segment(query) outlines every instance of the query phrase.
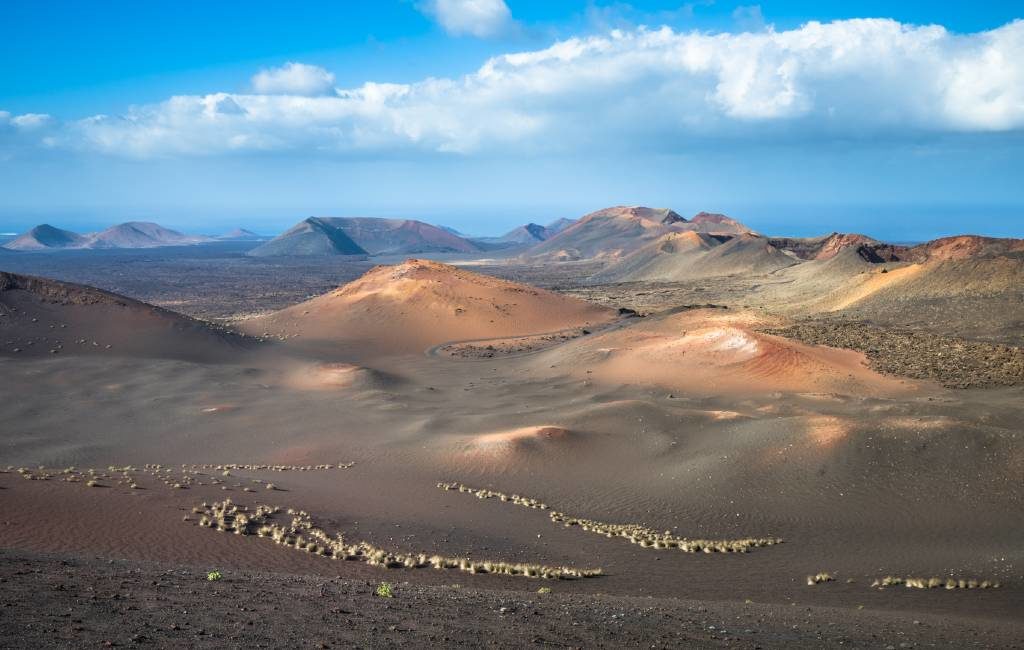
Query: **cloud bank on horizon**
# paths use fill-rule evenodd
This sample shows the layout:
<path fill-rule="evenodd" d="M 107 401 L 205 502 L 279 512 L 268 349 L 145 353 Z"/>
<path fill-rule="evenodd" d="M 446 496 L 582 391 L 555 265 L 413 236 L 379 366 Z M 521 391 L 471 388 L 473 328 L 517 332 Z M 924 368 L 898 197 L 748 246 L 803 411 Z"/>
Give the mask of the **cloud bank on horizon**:
<path fill-rule="evenodd" d="M 132 158 L 223 155 L 238 152 L 306 152 L 352 156 L 411 151 L 464 155 L 604 149 L 678 150 L 703 143 L 735 140 L 802 141 L 809 139 L 916 138 L 954 133 L 1007 132 L 1024 128 L 1024 19 L 987 31 L 958 35 L 939 25 L 910 25 L 887 19 L 851 19 L 826 23 L 810 22 L 791 30 L 764 29 L 739 33 L 678 32 L 668 27 L 611 30 L 600 35 L 564 39 L 540 50 L 509 53 L 488 59 L 474 72 L 458 78 L 426 78 L 411 84 L 368 81 L 354 88 L 337 88 L 331 71 L 299 61 L 260 71 L 250 81 L 250 91 L 173 96 L 158 103 L 127 107 L 122 114 L 92 116 L 61 122 L 42 114 L 0 114 L 0 140 L 8 150 L 37 147 L 92 152 Z M 433 0 L 420 6 L 448 32 L 484 37 L 508 26 L 512 18 L 502 0 Z"/>

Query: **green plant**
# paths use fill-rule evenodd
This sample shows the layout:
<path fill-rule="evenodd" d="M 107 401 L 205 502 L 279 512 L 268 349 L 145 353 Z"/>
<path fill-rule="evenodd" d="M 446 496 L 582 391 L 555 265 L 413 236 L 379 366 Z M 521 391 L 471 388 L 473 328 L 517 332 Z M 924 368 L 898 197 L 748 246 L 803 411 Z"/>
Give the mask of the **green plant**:
<path fill-rule="evenodd" d="M 553 590 L 549 587 L 540 587 L 537 591 L 538 594 L 544 594 L 551 593 Z"/>
<path fill-rule="evenodd" d="M 223 575 L 218 571 L 214 570 L 207 573 L 207 581 L 218 581 L 222 579 Z"/>
<path fill-rule="evenodd" d="M 394 596 L 393 589 L 391 584 L 387 582 L 381 582 L 377 587 L 375 592 L 378 597 L 385 598 L 391 598 Z"/>

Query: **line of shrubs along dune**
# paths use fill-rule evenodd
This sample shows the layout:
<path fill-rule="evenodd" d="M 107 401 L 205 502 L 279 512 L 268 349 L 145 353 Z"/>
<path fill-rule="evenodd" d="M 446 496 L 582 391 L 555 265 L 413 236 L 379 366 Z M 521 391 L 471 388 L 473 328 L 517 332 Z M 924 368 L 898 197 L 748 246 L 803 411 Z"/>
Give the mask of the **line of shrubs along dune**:
<path fill-rule="evenodd" d="M 549 511 L 550 521 L 569 527 L 578 526 L 583 530 L 611 538 L 620 537 L 645 548 L 664 549 L 674 548 L 689 553 L 746 553 L 753 548 L 772 546 L 784 542 L 780 537 L 753 537 L 721 540 L 695 539 L 676 536 L 669 531 L 659 532 L 641 524 L 615 524 L 571 516 L 559 511 L 554 510 L 546 504 L 535 499 L 515 494 L 507 494 L 491 490 L 474 488 L 457 482 L 439 482 L 437 487 L 446 491 L 455 491 L 471 494 L 481 499 L 497 498 L 501 501 L 530 508 Z"/>
<path fill-rule="evenodd" d="M 1001 587 L 1001 583 L 996 580 L 973 578 L 966 579 L 949 577 L 945 578 L 937 577 L 926 578 L 914 577 L 900 577 L 892 575 L 874 579 L 870 587 L 881 589 L 901 585 L 907 588 L 956 590 L 961 589 L 993 589 Z M 807 585 L 812 586 L 836 581 L 835 577 L 825 571 L 817 574 L 807 576 Z M 848 583 L 855 582 L 849 578 Z"/>
<path fill-rule="evenodd" d="M 218 486 L 223 490 L 230 490 L 230 484 L 247 492 L 255 492 L 254 488 L 238 482 L 229 483 L 226 479 L 232 476 L 232 471 L 306 472 L 350 469 L 356 462 L 310 465 L 248 464 L 182 464 L 180 468 L 152 463 L 144 464 L 141 468 L 132 465 L 120 466 L 108 466 L 105 470 L 92 468 L 80 469 L 73 466 L 62 468 L 49 468 L 42 466 L 33 468 L 8 466 L 6 472 L 16 472 L 27 480 L 43 481 L 56 479 L 71 483 L 83 483 L 89 487 L 109 487 L 115 485 L 125 486 L 134 489 L 143 489 L 137 478 L 142 474 L 148 474 L 173 489 L 186 489 L 195 485 L 207 485 Z M 254 484 L 263 485 L 265 489 L 275 490 L 277 485 L 258 479 L 249 479 Z M 206 478 L 206 472 L 213 472 Z"/>
<path fill-rule="evenodd" d="M 552 566 L 530 563 L 513 563 L 414 553 L 391 552 L 364 541 L 348 542 L 340 531 L 333 537 L 313 523 L 311 516 L 305 511 L 289 509 L 285 512 L 292 517 L 286 524 L 275 519 L 282 511 L 279 506 L 259 505 L 253 511 L 227 500 L 193 508 L 194 513 L 200 515 L 198 522 L 200 526 L 225 532 L 269 538 L 280 545 L 339 560 L 363 561 L 370 565 L 386 568 L 416 568 L 455 569 L 477 574 L 494 574 L 549 579 L 574 579 L 594 577 L 602 574 L 601 568 L 585 569 L 562 566 Z"/>

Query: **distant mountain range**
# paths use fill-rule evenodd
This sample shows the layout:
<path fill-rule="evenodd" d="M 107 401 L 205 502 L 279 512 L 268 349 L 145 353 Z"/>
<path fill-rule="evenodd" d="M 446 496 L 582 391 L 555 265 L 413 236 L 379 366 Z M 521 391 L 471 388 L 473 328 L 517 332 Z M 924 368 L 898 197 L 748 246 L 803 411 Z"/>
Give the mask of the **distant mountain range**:
<path fill-rule="evenodd" d="M 604 262 L 603 268 L 592 278 L 596 281 L 620 282 L 711 277 L 745 272 L 770 273 L 807 261 L 826 262 L 846 252 L 869 264 L 965 259 L 981 256 L 1016 254 L 1024 250 L 1024 240 L 991 238 L 968 235 L 949 237 L 914 245 L 886 243 L 861 234 L 836 232 L 812 238 L 765 237 L 730 216 L 702 211 L 687 219 L 671 209 L 640 206 L 614 206 L 587 214 L 578 220 L 561 218 L 545 225 L 529 222 L 497 237 L 469 237 L 451 228 L 409 219 L 318 217 L 306 218 L 277 237 L 269 238 L 239 227 L 216 237 L 184 234 L 150 222 L 133 221 L 119 224 L 99 232 L 81 234 L 43 223 L 0 246 L 0 253 L 86 249 L 130 249 L 193 245 L 210 242 L 252 242 L 256 245 L 245 254 L 256 257 L 285 256 L 346 256 L 357 258 L 385 255 L 455 254 L 486 255 L 500 250 L 502 255 L 534 263 L 591 260 Z"/>
<path fill-rule="evenodd" d="M 309 217 L 270 241 L 249 251 L 250 256 L 338 255 L 357 256 L 394 254 L 399 255 L 442 252 L 449 253 L 476 253 L 485 250 L 480 245 L 440 227 L 414 220 L 366 218 Z"/>
<path fill-rule="evenodd" d="M 408 255 L 428 253 L 456 253 L 471 254 L 503 249 L 525 249 L 556 234 L 575 221 L 561 218 L 547 226 L 531 223 L 518 227 L 499 237 L 469 237 L 450 227 L 432 225 L 418 220 L 373 218 L 310 217 L 268 242 L 250 251 L 251 256 L 336 255 Z"/>
<path fill-rule="evenodd" d="M 488 248 L 506 248 L 530 246 L 545 241 L 551 237 L 556 235 L 577 221 L 572 219 L 561 218 L 545 226 L 534 223 L 529 223 L 518 227 L 498 237 L 481 237 L 469 238 L 474 242 Z"/>
<path fill-rule="evenodd" d="M 755 234 L 752 230 L 735 220 L 723 215 L 701 213 L 688 220 L 668 208 L 652 208 L 640 206 L 616 206 L 588 214 L 524 253 L 526 257 L 559 261 L 620 258 L 672 233 L 688 231 L 730 235 L 741 234 Z"/>
<path fill-rule="evenodd" d="M 261 241 L 270 239 L 270 237 L 264 236 L 242 228 L 237 228 L 216 237 L 217 241 Z"/>
<path fill-rule="evenodd" d="M 211 241 L 209 237 L 183 234 L 163 227 L 155 223 L 134 221 L 116 225 L 96 233 L 81 234 L 44 224 L 37 226 L 2 246 L 8 250 L 25 251 L 40 251 L 72 249 L 150 248 L 164 246 L 174 246 L 189 245 Z"/>
<path fill-rule="evenodd" d="M 87 241 L 87 237 L 70 231 L 60 229 L 48 224 L 42 224 L 33 228 L 27 232 L 6 243 L 3 247 L 10 250 L 23 250 L 27 251 L 68 248 L 80 248 Z"/>
<path fill-rule="evenodd" d="M 41 224 L 5 243 L 0 248 L 12 251 L 50 251 L 76 249 L 134 249 L 170 246 L 184 246 L 219 241 L 263 241 L 269 238 L 239 227 L 216 237 L 186 234 L 167 228 L 152 222 L 132 221 L 116 225 L 99 232 L 82 234 L 58 228 L 48 224 Z"/>

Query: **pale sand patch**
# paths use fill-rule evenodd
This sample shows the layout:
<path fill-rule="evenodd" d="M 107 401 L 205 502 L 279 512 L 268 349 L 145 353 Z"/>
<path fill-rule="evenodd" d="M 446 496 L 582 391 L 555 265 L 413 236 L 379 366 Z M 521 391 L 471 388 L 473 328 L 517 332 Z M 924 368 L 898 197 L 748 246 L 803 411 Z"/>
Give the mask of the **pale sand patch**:
<path fill-rule="evenodd" d="M 319 363 L 301 365 L 287 372 L 285 376 L 285 383 L 290 387 L 305 390 L 332 390 L 348 388 L 358 385 L 372 383 L 374 379 L 373 372 L 361 366 L 344 363 Z"/>
<path fill-rule="evenodd" d="M 807 434 L 809 439 L 818 446 L 824 448 L 832 447 L 847 437 L 853 428 L 851 423 L 844 419 L 832 416 L 815 416 L 807 419 Z"/>
<path fill-rule="evenodd" d="M 920 264 L 913 264 L 908 266 L 891 270 L 886 273 L 873 273 L 863 282 L 851 290 L 828 309 L 828 311 L 839 311 L 865 299 L 884 289 L 900 283 L 916 276 L 923 270 L 924 266 Z"/>
<path fill-rule="evenodd" d="M 551 425 L 538 425 L 465 436 L 453 436 L 445 446 L 447 450 L 444 454 L 457 460 L 480 466 L 490 466 L 495 463 L 503 465 L 514 462 L 526 456 L 541 454 L 561 453 L 566 449 L 565 445 L 574 437 L 573 433 L 563 427 Z"/>

